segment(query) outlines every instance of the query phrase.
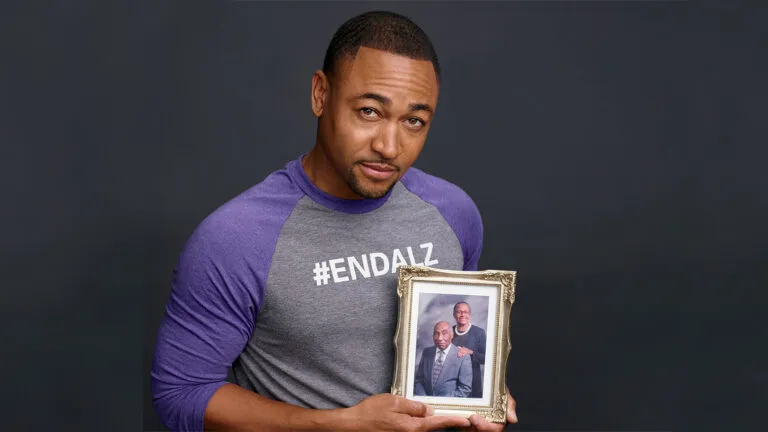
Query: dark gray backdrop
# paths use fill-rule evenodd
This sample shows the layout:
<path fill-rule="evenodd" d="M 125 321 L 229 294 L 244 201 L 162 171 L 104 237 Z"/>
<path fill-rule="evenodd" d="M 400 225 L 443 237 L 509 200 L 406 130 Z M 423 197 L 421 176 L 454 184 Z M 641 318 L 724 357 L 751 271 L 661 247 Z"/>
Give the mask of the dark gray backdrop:
<path fill-rule="evenodd" d="M 309 105 L 309 81 L 336 26 L 357 12 L 382 7 L 411 15 L 431 34 L 445 70 L 437 117 L 418 167 L 462 185 L 483 213 L 487 232 L 481 268 L 513 268 L 519 271 L 519 292 L 514 310 L 509 385 L 519 402 L 520 430 L 701 430 L 705 427 L 753 431 L 766 400 L 765 361 L 752 352 L 767 328 L 755 322 L 765 304 L 766 188 L 764 140 L 766 91 L 757 83 L 766 77 L 764 11 L 732 5 L 697 9 L 683 2 L 566 2 L 286 3 L 239 2 L 196 4 L 161 2 L 31 2 L 0 5 L 0 143 L 0 176 L 4 189 L 2 251 L 4 430 L 162 430 L 150 406 L 148 376 L 155 334 L 168 293 L 172 268 L 188 235 L 208 212 L 312 146 L 315 128 Z"/>

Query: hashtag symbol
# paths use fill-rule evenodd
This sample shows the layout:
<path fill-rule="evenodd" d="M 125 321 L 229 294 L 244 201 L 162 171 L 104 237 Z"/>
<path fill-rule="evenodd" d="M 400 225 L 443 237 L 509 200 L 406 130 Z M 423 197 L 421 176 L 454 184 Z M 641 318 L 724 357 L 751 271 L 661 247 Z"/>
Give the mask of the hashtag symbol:
<path fill-rule="evenodd" d="M 313 270 L 315 276 L 313 278 L 317 286 L 323 285 L 327 285 L 330 278 L 330 273 L 329 275 L 330 268 L 325 260 L 320 263 L 315 263 L 315 266 Z"/>

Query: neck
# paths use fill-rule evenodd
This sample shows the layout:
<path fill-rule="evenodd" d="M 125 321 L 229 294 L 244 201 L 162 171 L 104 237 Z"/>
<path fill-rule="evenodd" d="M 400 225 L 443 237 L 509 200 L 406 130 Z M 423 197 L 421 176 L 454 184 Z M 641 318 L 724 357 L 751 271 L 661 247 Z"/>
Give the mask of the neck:
<path fill-rule="evenodd" d="M 351 190 L 347 184 L 345 179 L 336 172 L 326 153 L 322 149 L 318 142 L 313 149 L 302 159 L 302 166 L 307 176 L 314 185 L 324 192 L 335 197 L 345 199 L 361 199 L 363 198 Z"/>
<path fill-rule="evenodd" d="M 469 328 L 470 324 L 471 323 L 468 323 L 462 326 L 457 324 L 457 327 L 456 327 L 458 331 L 465 331 Z"/>

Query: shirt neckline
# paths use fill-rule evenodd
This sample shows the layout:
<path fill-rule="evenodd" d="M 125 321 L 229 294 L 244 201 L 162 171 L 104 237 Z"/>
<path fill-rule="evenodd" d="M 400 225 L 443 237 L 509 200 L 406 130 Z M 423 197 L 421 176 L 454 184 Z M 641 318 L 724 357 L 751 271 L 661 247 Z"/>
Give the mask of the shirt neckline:
<path fill-rule="evenodd" d="M 466 330 L 462 332 L 459 331 L 457 325 L 454 325 L 454 330 L 457 335 L 461 335 L 462 336 L 468 333 L 470 330 L 472 326 L 472 324 L 470 323 Z"/>
<path fill-rule="evenodd" d="M 447 359 L 448 352 L 449 354 L 451 347 L 454 345 L 450 344 L 449 345 L 445 350 L 442 350 L 438 347 L 436 347 L 436 358 L 438 357 L 440 352 L 443 351 Z"/>
<path fill-rule="evenodd" d="M 317 203 L 332 210 L 352 214 L 359 214 L 369 212 L 377 209 L 386 203 L 391 195 L 394 188 L 390 189 L 383 197 L 376 199 L 347 199 L 341 198 L 331 195 L 320 189 L 309 179 L 304 170 L 301 161 L 306 154 L 303 154 L 296 159 L 288 163 L 287 170 L 290 176 L 297 184 L 302 191 L 311 199 Z"/>

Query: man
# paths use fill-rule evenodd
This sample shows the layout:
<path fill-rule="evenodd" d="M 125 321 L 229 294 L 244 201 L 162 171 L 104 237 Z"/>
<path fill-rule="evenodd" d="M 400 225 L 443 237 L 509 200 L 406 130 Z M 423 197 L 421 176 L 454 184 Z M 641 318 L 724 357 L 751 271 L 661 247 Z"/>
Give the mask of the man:
<path fill-rule="evenodd" d="M 190 237 L 175 269 L 172 290 L 159 332 L 151 376 L 154 406 L 166 425 L 173 430 L 396 430 L 400 429 L 425 430 L 470 426 L 479 430 L 502 430 L 476 415 L 471 418 L 432 416 L 428 406 L 389 394 L 394 364 L 393 340 L 397 319 L 396 268 L 407 263 L 454 269 L 476 269 L 482 246 L 482 222 L 473 201 L 457 186 L 411 167 L 422 149 L 436 109 L 440 72 L 435 52 L 425 33 L 407 18 L 387 12 L 361 14 L 342 25 L 331 40 L 321 69 L 312 76 L 311 107 L 318 120 L 315 147 L 208 215 Z M 224 381 L 231 365 L 236 385 Z"/>
<path fill-rule="evenodd" d="M 434 326 L 433 337 L 434 346 L 424 349 L 414 378 L 414 395 L 449 397 L 468 397 L 472 390 L 472 366 L 469 356 L 458 357 L 456 353 L 457 349 L 451 342 L 453 338 L 453 332 L 449 323 L 441 320 Z"/>
<path fill-rule="evenodd" d="M 486 334 L 485 330 L 472 324 L 471 321 L 471 310 L 469 304 L 465 302 L 459 302 L 454 305 L 453 314 L 457 324 L 453 328 L 453 344 L 458 347 L 458 357 L 463 357 L 468 356 L 471 360 L 473 372 L 472 385 L 472 391 L 469 397 L 476 398 L 483 398 L 483 377 L 481 371 L 481 365 L 484 365 L 486 344 Z"/>

